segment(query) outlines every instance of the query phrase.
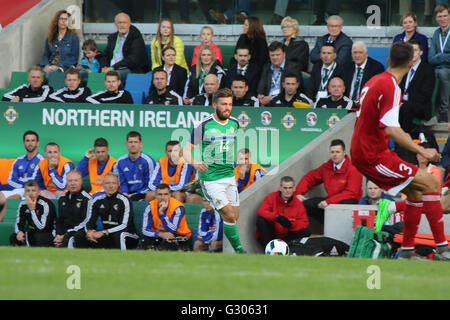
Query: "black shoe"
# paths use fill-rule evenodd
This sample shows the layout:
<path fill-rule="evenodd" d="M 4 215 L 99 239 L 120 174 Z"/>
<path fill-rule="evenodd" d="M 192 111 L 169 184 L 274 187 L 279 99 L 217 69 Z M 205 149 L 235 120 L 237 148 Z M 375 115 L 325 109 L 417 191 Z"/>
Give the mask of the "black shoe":
<path fill-rule="evenodd" d="M 440 113 L 439 123 L 447 123 L 448 121 L 448 112 L 444 112 Z"/>
<path fill-rule="evenodd" d="M 277 25 L 281 24 L 281 21 L 285 18 L 277 14 L 273 14 L 272 18 L 270 22 L 271 25 Z"/>

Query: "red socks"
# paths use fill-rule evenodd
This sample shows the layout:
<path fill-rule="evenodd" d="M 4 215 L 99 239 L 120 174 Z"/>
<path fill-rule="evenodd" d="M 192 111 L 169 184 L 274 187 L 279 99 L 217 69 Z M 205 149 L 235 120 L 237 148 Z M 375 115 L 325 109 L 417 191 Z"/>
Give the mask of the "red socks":
<path fill-rule="evenodd" d="M 440 193 L 427 193 L 422 195 L 423 205 L 423 210 L 426 216 L 430 226 L 436 245 L 443 245 L 447 243 L 444 231 L 443 213 L 441 204 L 440 199 Z"/>
<path fill-rule="evenodd" d="M 413 201 L 405 200 L 404 219 L 404 224 L 403 231 L 404 235 L 402 245 L 402 249 L 414 249 L 414 241 L 419 225 L 423 208 L 424 210 L 422 201 Z"/>

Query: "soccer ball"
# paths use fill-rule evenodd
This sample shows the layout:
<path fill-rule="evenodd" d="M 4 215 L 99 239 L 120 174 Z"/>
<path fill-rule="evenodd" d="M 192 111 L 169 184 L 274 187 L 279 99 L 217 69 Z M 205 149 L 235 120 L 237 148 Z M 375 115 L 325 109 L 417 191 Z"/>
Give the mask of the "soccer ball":
<path fill-rule="evenodd" d="M 275 239 L 270 241 L 267 245 L 265 249 L 265 254 L 268 255 L 289 255 L 289 247 L 285 241 L 279 239 Z"/>

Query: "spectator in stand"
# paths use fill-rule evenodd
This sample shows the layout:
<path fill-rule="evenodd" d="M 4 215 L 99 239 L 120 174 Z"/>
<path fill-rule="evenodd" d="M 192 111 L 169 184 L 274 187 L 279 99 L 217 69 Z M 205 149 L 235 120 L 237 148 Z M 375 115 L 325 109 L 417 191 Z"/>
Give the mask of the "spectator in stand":
<path fill-rule="evenodd" d="M 184 92 L 184 88 L 186 83 L 187 77 L 187 73 L 186 69 L 182 67 L 175 63 L 176 59 L 176 50 L 172 47 L 166 47 L 162 48 L 162 59 L 164 63 L 162 66 L 153 69 L 153 74 L 158 70 L 162 70 L 166 71 L 168 79 L 168 83 L 169 89 L 175 91 L 178 95 L 182 96 Z"/>
<path fill-rule="evenodd" d="M 336 60 L 339 64 L 343 65 L 348 62 L 351 62 L 351 50 L 353 43 L 351 39 L 344 33 L 342 32 L 343 24 L 343 19 L 336 15 L 332 15 L 327 20 L 327 28 L 329 33 L 323 36 L 318 37 L 314 48 L 310 53 L 310 59 L 313 64 L 320 62 L 321 58 L 321 49 L 324 44 L 328 43 L 333 44 L 335 49 L 336 55 Z"/>
<path fill-rule="evenodd" d="M 367 180 L 366 185 L 366 195 L 364 196 L 359 200 L 358 204 L 367 205 L 377 205 L 381 198 L 382 199 L 386 199 L 392 201 L 394 201 L 392 197 L 391 197 L 387 194 L 373 182 L 369 180 Z"/>
<path fill-rule="evenodd" d="M 188 78 L 186 82 L 183 96 L 185 105 L 191 105 L 195 96 L 204 93 L 204 81 L 205 77 L 209 74 L 215 74 L 218 78 L 220 85 L 220 89 L 226 85 L 226 74 L 220 64 L 215 57 L 214 50 L 208 45 L 203 45 L 199 50 L 197 58 L 197 63 L 193 66 L 191 68 Z"/>
<path fill-rule="evenodd" d="M 142 152 L 141 150 L 144 144 L 140 133 L 135 131 L 130 131 L 127 135 L 125 144 L 128 150 L 128 154 L 120 157 L 114 166 L 113 171 L 117 176 L 119 180 L 120 188 L 121 193 L 127 197 L 132 201 L 136 201 L 145 200 L 145 195 L 149 189 L 148 186 L 149 180 L 155 168 L 155 162 L 152 157 Z"/>
<path fill-rule="evenodd" d="M 281 239 L 288 242 L 301 238 L 310 236 L 309 228 L 309 222 L 305 208 L 302 203 L 294 196 L 295 188 L 295 183 L 293 178 L 289 176 L 283 176 L 280 181 L 279 191 L 275 191 L 266 196 L 257 211 L 257 218 L 256 222 L 257 232 L 256 236 L 258 240 L 264 248 L 272 239 Z"/>
<path fill-rule="evenodd" d="M 368 56 L 368 50 L 365 43 L 361 41 L 357 41 L 353 43 L 351 54 L 353 60 L 352 62 L 348 62 L 343 66 L 342 76 L 345 86 L 345 95 L 354 101 L 358 101 L 362 89 L 367 81 L 371 79 L 375 75 L 384 72 L 384 65 Z"/>
<path fill-rule="evenodd" d="M 45 42 L 45 46 L 44 53 L 42 57 L 41 66 L 46 73 L 48 78 L 50 72 L 57 71 L 65 72 L 69 68 L 77 65 L 80 52 L 79 43 L 79 39 L 74 29 L 69 28 L 70 13 L 65 10 L 59 10 L 54 16 L 50 24 L 48 36 Z"/>
<path fill-rule="evenodd" d="M 69 68 L 65 73 L 65 82 L 66 86 L 51 94 L 49 98 L 54 102 L 73 103 L 85 103 L 87 98 L 92 94 L 89 88 L 81 85 L 81 78 L 80 73 L 77 69 L 73 68 Z"/>
<path fill-rule="evenodd" d="M 15 246 L 28 246 L 47 247 L 52 246 L 52 242 L 53 238 L 52 233 L 56 214 L 53 202 L 41 196 L 38 183 L 34 180 L 30 180 L 25 183 L 25 199 L 19 205 L 17 218 L 15 227 L 15 231 L 10 237 L 10 245 Z M 28 229 L 27 231 L 26 225 L 28 225 Z"/>
<path fill-rule="evenodd" d="M 263 66 L 257 90 L 258 96 L 259 101 L 261 106 L 267 106 L 270 102 L 272 98 L 276 96 L 281 92 L 282 88 L 282 79 L 285 72 L 289 69 L 286 63 L 286 59 L 285 48 L 281 42 L 275 41 L 270 44 L 269 49 L 270 63 Z"/>
<path fill-rule="evenodd" d="M 302 201 L 307 211 L 309 219 L 315 219 L 323 229 L 324 215 L 324 209 L 331 204 L 357 204 L 362 196 L 362 176 L 356 168 L 354 167 L 345 151 L 345 145 L 343 141 L 339 139 L 331 140 L 330 149 L 330 160 L 326 162 L 319 167 L 308 172 L 297 185 L 295 193 L 297 198 Z M 313 187 L 322 184 L 323 182 L 327 197 L 320 197 L 308 198 L 304 195 Z"/>
<path fill-rule="evenodd" d="M 221 215 L 212 207 L 208 201 L 204 200 L 203 203 L 204 207 L 200 213 L 198 229 L 198 237 L 194 244 L 193 251 L 222 252 L 223 236 L 223 221 Z"/>
<path fill-rule="evenodd" d="M 37 149 L 39 145 L 39 137 L 36 132 L 29 130 L 23 134 L 23 145 L 26 151 L 26 154 L 17 158 L 13 164 L 8 179 L 8 185 L 11 189 L 0 191 L 0 221 L 1 223 L 4 219 L 6 211 L 7 199 L 20 199 L 23 197 L 25 189 L 24 184 L 35 175 L 35 171 L 39 169 L 38 163 L 45 158 L 39 153 Z"/>
<path fill-rule="evenodd" d="M 250 10 L 251 4 L 251 0 L 237 0 L 236 6 L 224 12 L 217 12 L 214 10 L 209 11 L 211 17 L 219 22 L 219 23 L 228 24 L 239 22 L 242 23 L 244 22 L 246 17 L 248 17 Z"/>
<path fill-rule="evenodd" d="M 203 26 L 201 30 L 200 37 L 202 41 L 202 43 L 196 47 L 195 46 L 192 58 L 191 66 L 195 65 L 197 62 L 197 56 L 200 49 L 203 45 L 208 45 L 212 47 L 214 51 L 217 60 L 223 65 L 223 61 L 222 54 L 220 49 L 217 45 L 212 42 L 214 37 L 213 28 L 209 26 Z"/>
<path fill-rule="evenodd" d="M 261 22 L 257 17 L 250 16 L 245 18 L 242 29 L 243 31 L 238 40 L 235 48 L 248 47 L 250 50 L 250 62 L 251 62 L 259 66 L 263 66 L 270 61 L 269 56 L 268 45 L 266 39 L 266 35 L 263 26 Z M 230 61 L 230 68 L 236 65 L 236 61 L 233 56 Z M 236 54 L 236 48 L 235 51 Z"/>
<path fill-rule="evenodd" d="M 309 60 L 309 45 L 299 35 L 299 24 L 297 20 L 287 16 L 281 22 L 281 27 L 284 38 L 283 42 L 286 47 L 285 49 L 286 55 L 286 59 L 289 65 L 289 71 L 297 73 L 300 79 L 302 79 L 302 72 L 306 72 L 308 68 Z"/>
<path fill-rule="evenodd" d="M 311 99 L 316 103 L 320 98 L 326 98 L 329 94 L 328 90 L 328 86 L 329 80 L 335 77 L 341 77 L 343 69 L 343 67 L 336 59 L 336 53 L 334 45 L 326 43 L 321 47 L 321 51 L 320 55 L 321 59 L 318 63 L 314 64 L 309 81 L 308 87 L 306 91 L 307 96 Z"/>
<path fill-rule="evenodd" d="M 326 13 L 330 16 L 339 14 L 340 1 L 338 0 L 315 0 L 313 3 L 313 12 L 316 16 L 316 19 L 314 23 L 313 21 L 313 25 L 323 25 L 325 22 L 325 15 Z"/>
<path fill-rule="evenodd" d="M 299 79 L 297 73 L 286 73 L 282 81 L 282 91 L 276 96 L 272 98 L 268 106 L 273 107 L 300 107 L 298 106 L 307 107 L 312 107 L 314 102 L 305 95 L 299 91 Z"/>
<path fill-rule="evenodd" d="M 143 248 L 148 249 L 171 250 L 180 250 L 187 251 L 188 247 L 187 242 L 192 234 L 187 224 L 185 214 L 185 209 L 183 204 L 171 196 L 170 187 L 166 184 L 161 183 L 156 186 L 155 199 L 149 202 L 144 212 L 142 232 L 143 236 L 142 240 Z"/>
<path fill-rule="evenodd" d="M 24 84 L 9 92 L 5 93 L 2 99 L 3 101 L 18 102 L 38 103 L 41 102 L 51 102 L 50 95 L 53 91 L 52 87 L 43 84 L 44 78 L 41 68 L 37 66 L 34 66 L 29 69 L 28 74 L 28 84 Z"/>
<path fill-rule="evenodd" d="M 84 157 L 80 161 L 77 166 L 77 170 L 80 171 L 83 177 L 88 176 L 91 186 L 90 194 L 94 197 L 104 192 L 103 187 L 103 180 L 105 176 L 108 172 L 112 171 L 114 165 L 117 161 L 115 158 L 109 155 L 109 145 L 107 140 L 103 138 L 97 138 L 94 142 L 94 147 L 87 150 Z"/>
<path fill-rule="evenodd" d="M 49 142 L 45 148 L 45 159 L 41 160 L 38 165 L 38 169 L 35 171 L 35 175 L 31 178 L 38 182 L 41 189 L 41 195 L 49 199 L 53 199 L 66 193 L 67 183 L 67 173 L 75 168 L 73 162 L 69 159 L 61 155 L 59 145 L 53 142 Z"/>
<path fill-rule="evenodd" d="M 101 54 L 98 50 L 96 42 L 92 39 L 87 39 L 89 40 L 85 40 L 82 46 L 83 56 L 78 66 L 79 71 L 83 78 L 87 78 L 89 73 L 96 73 L 100 72 L 100 63 L 97 57 Z"/>
<path fill-rule="evenodd" d="M 56 219 L 55 228 L 56 235 L 53 240 L 54 247 L 64 247 L 73 248 L 74 236 L 77 231 L 82 227 L 78 226 L 85 220 L 89 201 L 92 200 L 92 196 L 82 189 L 82 175 L 80 171 L 76 170 L 72 170 L 67 175 L 67 186 L 68 192 L 58 200 L 58 215 Z"/>
<path fill-rule="evenodd" d="M 117 71 L 111 70 L 106 73 L 105 80 L 105 84 L 106 90 L 101 91 L 90 96 L 86 98 L 86 101 L 95 104 L 107 104 L 111 103 L 118 104 L 133 104 L 133 99 L 130 93 L 126 90 L 120 88 L 121 82 L 119 74 Z"/>
<path fill-rule="evenodd" d="M 251 95 L 249 91 L 248 81 L 246 77 L 242 75 L 238 74 L 234 76 L 231 82 L 231 88 L 233 95 L 233 106 L 248 106 L 259 107 L 259 99 L 256 97 Z"/>
<path fill-rule="evenodd" d="M 149 59 L 148 59 L 144 40 L 140 31 L 131 23 L 131 19 L 129 15 L 125 13 L 118 13 L 114 20 L 115 25 L 118 31 L 108 36 L 107 45 L 105 50 L 100 60 L 101 70 L 102 73 L 107 73 L 112 70 L 116 71 L 120 74 L 120 78 L 125 81 L 128 73 L 145 73 L 149 71 Z"/>
<path fill-rule="evenodd" d="M 432 38 L 428 58 L 428 62 L 435 67 L 436 78 L 440 80 L 440 95 L 439 118 L 439 122 L 448 122 L 448 113 L 450 90 L 450 41 L 448 41 L 450 32 L 449 31 L 449 8 L 444 5 L 439 5 L 435 8 L 434 15 L 435 13 L 435 18 L 439 26 L 435 31 Z"/>
<path fill-rule="evenodd" d="M 414 53 L 412 62 L 413 64 L 407 75 L 402 80 L 399 85 L 402 90 L 402 101 L 399 114 L 399 122 L 402 129 L 409 134 L 417 126 L 414 122 L 414 118 L 417 118 L 425 122 L 431 119 L 433 115 L 433 108 L 432 97 L 435 85 L 435 78 L 434 69 L 425 61 L 421 60 L 422 53 L 421 44 L 418 40 L 409 40 L 408 43 L 410 43 L 414 49 Z"/>
<path fill-rule="evenodd" d="M 340 77 L 335 77 L 329 80 L 328 89 L 329 95 L 325 98 L 320 98 L 317 102 L 315 108 L 329 108 L 345 109 L 349 110 L 355 108 L 354 101 L 344 95 L 345 89 L 344 81 Z"/>
<path fill-rule="evenodd" d="M 250 49 L 247 47 L 237 47 L 235 51 L 234 58 L 237 62 L 235 65 L 230 67 L 227 71 L 227 82 L 230 86 L 232 82 L 236 75 L 246 76 L 244 77 L 247 78 L 248 89 L 251 95 L 256 95 L 257 88 L 259 80 L 260 72 L 260 67 L 254 63 L 250 62 L 251 57 L 250 53 Z"/>
<path fill-rule="evenodd" d="M 137 248 L 138 238 L 133 220 L 133 214 L 132 201 L 127 197 L 118 191 L 119 187 L 118 177 L 114 173 L 110 172 L 105 175 L 103 182 L 103 186 L 105 194 L 98 196 L 89 203 L 86 218 L 79 226 L 78 230 L 74 236 L 74 247 L 79 248 L 114 248 L 124 250 Z"/>
<path fill-rule="evenodd" d="M 189 182 L 195 175 L 193 167 L 183 160 L 180 142 L 175 140 L 171 140 L 166 143 L 165 148 L 165 156 L 159 159 L 153 172 L 150 177 L 148 186 L 149 190 L 146 195 L 146 201 L 149 202 L 156 198 L 156 187 L 161 183 L 168 185 L 173 197 L 180 202 L 185 202 L 187 193 L 182 191 L 183 186 Z"/>
<path fill-rule="evenodd" d="M 165 47 L 173 47 L 176 52 L 176 58 L 175 63 L 180 66 L 186 69 L 187 73 L 189 71 L 184 54 L 184 43 L 179 37 L 174 34 L 174 27 L 172 21 L 166 18 L 159 22 L 156 36 L 151 42 L 151 50 L 152 70 L 163 65 L 162 56 L 162 49 Z"/>
<path fill-rule="evenodd" d="M 192 105 L 203 106 L 212 106 L 213 94 L 217 92 L 219 89 L 220 85 L 217 76 L 214 74 L 209 74 L 205 77 L 204 82 L 204 93 L 195 96 Z"/>
<path fill-rule="evenodd" d="M 428 39 L 425 35 L 420 33 L 417 31 L 418 23 L 417 16 L 413 13 L 410 12 L 403 15 L 400 20 L 400 24 L 404 30 L 402 33 L 398 34 L 394 37 L 393 43 L 402 41 L 406 42 L 410 40 L 417 40 L 421 45 L 422 49 L 421 60 L 427 63 L 428 55 Z"/>
<path fill-rule="evenodd" d="M 253 162 L 249 148 L 244 148 L 239 150 L 237 156 L 237 166 L 235 167 L 235 171 L 236 183 L 239 193 L 243 191 L 247 188 L 252 184 L 263 177 L 267 172 L 265 168 L 258 164 Z"/>
<path fill-rule="evenodd" d="M 167 73 L 164 69 L 158 68 L 153 71 L 152 81 L 152 85 L 150 88 L 149 96 L 145 99 L 144 104 L 166 105 L 183 105 L 183 101 L 182 97 L 168 87 L 168 77 Z"/>

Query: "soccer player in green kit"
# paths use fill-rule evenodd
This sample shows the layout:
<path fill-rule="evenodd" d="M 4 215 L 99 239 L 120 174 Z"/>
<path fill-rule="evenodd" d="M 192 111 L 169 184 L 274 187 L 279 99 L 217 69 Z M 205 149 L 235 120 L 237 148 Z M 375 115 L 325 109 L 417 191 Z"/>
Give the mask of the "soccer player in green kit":
<path fill-rule="evenodd" d="M 232 91 L 226 87 L 217 91 L 213 96 L 213 106 L 215 112 L 202 121 L 197 127 L 193 129 L 190 142 L 185 145 L 183 152 L 184 159 L 194 167 L 199 173 L 200 184 L 205 197 L 211 204 L 222 216 L 224 223 L 223 229 L 225 235 L 234 249 L 238 253 L 245 253 L 241 243 L 236 224 L 239 214 L 239 201 L 234 172 L 234 154 L 236 134 L 239 127 L 237 119 L 231 117 L 232 105 Z M 193 149 L 195 146 L 199 146 L 199 148 Z M 194 149 L 194 156 L 191 154 Z"/>

